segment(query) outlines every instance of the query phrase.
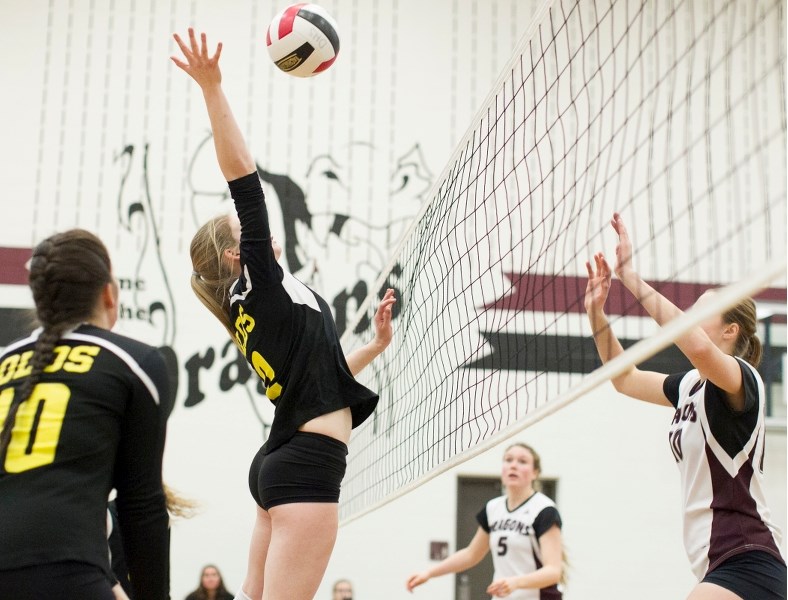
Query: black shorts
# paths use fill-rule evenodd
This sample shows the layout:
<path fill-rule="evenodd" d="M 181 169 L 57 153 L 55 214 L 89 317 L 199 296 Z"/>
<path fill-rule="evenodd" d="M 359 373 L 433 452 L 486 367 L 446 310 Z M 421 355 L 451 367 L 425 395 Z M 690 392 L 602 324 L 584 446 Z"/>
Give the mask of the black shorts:
<path fill-rule="evenodd" d="M 749 551 L 733 556 L 722 563 L 704 577 L 703 582 L 715 584 L 738 595 L 745 600 L 786 600 L 786 565 L 773 555 L 762 551 Z"/>
<path fill-rule="evenodd" d="M 299 431 L 286 443 L 267 455 L 262 447 L 253 460 L 249 474 L 249 485 L 252 495 L 259 506 L 266 510 L 281 504 L 314 502 L 335 503 L 339 501 L 340 487 L 346 468 L 347 446 L 340 441 L 328 436 L 316 433 Z"/>
<path fill-rule="evenodd" d="M 59 600 L 115 600 L 111 584 L 107 576 L 98 566 L 79 562 L 60 562 L 7 570 L 0 570 L 0 598 L 18 600 L 51 600 L 55 597 Z"/>

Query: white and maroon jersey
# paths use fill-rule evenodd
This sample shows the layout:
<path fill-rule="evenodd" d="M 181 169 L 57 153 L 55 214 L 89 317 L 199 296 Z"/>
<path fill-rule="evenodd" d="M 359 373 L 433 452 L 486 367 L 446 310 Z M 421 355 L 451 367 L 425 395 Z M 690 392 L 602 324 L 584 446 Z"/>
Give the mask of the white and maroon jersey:
<path fill-rule="evenodd" d="M 536 492 L 520 505 L 510 511 L 507 506 L 507 499 L 506 495 L 490 500 L 476 517 L 479 524 L 489 535 L 489 542 L 494 568 L 494 580 L 525 575 L 533 572 L 543 566 L 539 538 L 554 525 L 561 527 L 561 518 L 552 500 L 541 492 Z M 559 600 L 563 597 L 556 585 L 541 589 L 518 589 L 508 596 L 507 600 Z"/>
<path fill-rule="evenodd" d="M 668 376 L 663 383 L 664 394 L 676 408 L 669 432 L 669 442 L 680 471 L 684 506 L 684 543 L 694 574 L 700 580 L 723 561 L 739 553 L 755 550 L 766 551 L 783 561 L 780 553 L 781 533 L 772 522 L 763 491 L 763 469 L 765 434 L 764 418 L 765 408 L 763 381 L 757 371 L 740 359 L 745 395 L 745 406 L 743 412 L 736 412 L 728 405 L 725 392 L 709 381 L 701 379 L 698 369 Z"/>

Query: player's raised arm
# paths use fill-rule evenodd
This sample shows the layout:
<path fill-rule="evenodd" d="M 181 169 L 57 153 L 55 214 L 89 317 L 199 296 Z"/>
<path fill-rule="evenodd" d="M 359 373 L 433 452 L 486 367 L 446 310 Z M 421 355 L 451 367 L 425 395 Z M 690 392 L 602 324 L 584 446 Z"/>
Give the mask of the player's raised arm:
<path fill-rule="evenodd" d="M 682 352 L 703 377 L 710 380 L 730 395 L 732 406 L 739 410 L 743 407 L 742 381 L 741 372 L 735 357 L 718 347 L 701 325 L 689 329 L 674 342 Z M 632 246 L 627 229 L 620 214 L 614 213 L 611 223 L 619 238 L 616 250 L 616 275 L 654 320 L 661 326 L 682 315 L 683 311 L 641 278 L 632 266 Z M 740 325 L 731 324 L 722 334 L 732 340 L 738 335 Z"/>
<path fill-rule="evenodd" d="M 392 308 L 396 300 L 393 289 L 388 288 L 377 309 L 374 321 L 376 333 L 374 338 L 364 346 L 353 351 L 346 356 L 346 360 L 351 373 L 355 376 L 369 364 L 388 346 L 393 336 L 392 321 Z"/>
<path fill-rule="evenodd" d="M 176 32 L 173 36 L 181 51 L 185 61 L 175 56 L 171 57 L 172 61 L 195 80 L 202 90 L 209 116 L 214 139 L 214 144 L 220 168 L 226 180 L 231 181 L 256 171 L 256 166 L 236 121 L 221 85 L 222 77 L 219 64 L 222 48 L 220 41 L 213 55 L 209 55 L 206 34 L 202 33 L 198 44 L 193 28 L 188 29 L 188 45 Z"/>
<path fill-rule="evenodd" d="M 588 280 L 584 302 L 596 347 L 602 362 L 606 363 L 622 354 L 624 350 L 612 329 L 604 310 L 612 279 L 612 272 L 604 254 L 600 252 L 594 256 L 594 265 L 587 261 Z M 665 378 L 663 374 L 640 370 L 632 364 L 625 372 L 611 380 L 617 391 L 637 399 L 660 405 L 672 406 L 662 391 L 661 385 Z"/>

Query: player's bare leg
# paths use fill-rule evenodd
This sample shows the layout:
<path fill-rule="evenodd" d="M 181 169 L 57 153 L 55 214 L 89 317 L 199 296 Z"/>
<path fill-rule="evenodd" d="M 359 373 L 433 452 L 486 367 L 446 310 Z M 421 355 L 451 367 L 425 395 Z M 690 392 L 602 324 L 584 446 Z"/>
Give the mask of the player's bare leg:
<path fill-rule="evenodd" d="M 262 600 L 312 600 L 321 582 L 335 543 L 338 525 L 338 505 L 334 503 L 295 503 L 280 505 L 269 509 L 273 528 L 268 553 L 268 560 L 265 567 L 265 587 Z"/>
<path fill-rule="evenodd" d="M 272 530 L 271 518 L 268 512 L 257 505 L 257 514 L 250 544 L 247 572 L 242 588 L 245 594 L 253 600 L 259 600 L 263 594 L 265 570 Z"/>

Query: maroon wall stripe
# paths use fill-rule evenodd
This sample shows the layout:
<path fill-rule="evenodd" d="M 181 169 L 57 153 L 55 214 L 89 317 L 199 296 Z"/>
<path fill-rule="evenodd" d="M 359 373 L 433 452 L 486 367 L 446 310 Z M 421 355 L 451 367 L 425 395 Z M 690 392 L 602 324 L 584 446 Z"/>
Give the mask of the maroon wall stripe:
<path fill-rule="evenodd" d="M 18 248 L 0 247 L 0 284 L 21 285 L 28 285 L 28 275 L 27 264 L 32 254 L 32 249 L 28 248 Z"/>
<path fill-rule="evenodd" d="M 495 301 L 484 306 L 485 309 L 509 310 L 542 312 L 546 311 L 559 313 L 570 312 L 580 313 L 585 312 L 583 301 L 588 277 L 582 276 L 533 275 L 514 273 L 503 273 L 511 281 L 512 290 L 506 295 Z M 689 308 L 705 290 L 719 286 L 714 284 L 704 283 L 669 282 L 648 282 L 652 286 L 683 310 Z M 606 313 L 616 315 L 649 316 L 642 307 L 618 280 L 614 279 L 611 283 L 611 287 L 606 308 Z M 767 288 L 755 296 L 755 300 L 786 302 L 786 288 Z"/>

